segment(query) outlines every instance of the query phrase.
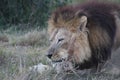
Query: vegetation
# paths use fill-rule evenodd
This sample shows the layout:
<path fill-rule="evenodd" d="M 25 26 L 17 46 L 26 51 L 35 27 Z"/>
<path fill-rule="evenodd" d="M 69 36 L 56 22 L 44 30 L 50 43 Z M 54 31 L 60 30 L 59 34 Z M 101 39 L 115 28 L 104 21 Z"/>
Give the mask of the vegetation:
<path fill-rule="evenodd" d="M 34 27 L 38 26 L 36 27 L 40 26 L 40 28 L 42 27 L 46 27 L 46 22 L 48 18 L 50 13 L 51 13 L 51 11 L 58 7 L 66 5 L 69 1 L 70 3 L 70 0 L 1 0 L 0 3 L 0 7 L 1 5 L 0 10 L 0 28 L 5 29 L 9 27 L 11 26 L 9 25 L 17 25 L 22 24 L 26 25 L 24 27 Z M 22 26 L 18 27 L 21 28 L 21 27 Z"/>
<path fill-rule="evenodd" d="M 78 73 L 77 74 L 73 73 L 67 73 L 55 74 L 57 73 L 53 70 L 48 70 L 42 74 L 38 72 L 32 71 L 29 70 L 29 67 L 31 67 L 40 63 L 48 65 L 50 65 L 45 55 L 49 44 L 47 32 L 46 27 L 47 27 L 47 23 L 46 22 L 48 18 L 52 11 L 56 9 L 58 7 L 63 6 L 69 4 L 76 4 L 79 2 L 83 2 L 87 0 L 0 0 L 0 80 L 120 80 L 120 73 L 118 69 L 116 69 L 112 70 L 111 68 L 107 68 L 107 73 L 105 72 L 103 72 L 99 74 L 88 74 L 82 75 Z M 120 0 L 111 0 L 114 1 L 119 2 Z M 119 52 L 120 51 L 116 52 L 119 53 Z"/>

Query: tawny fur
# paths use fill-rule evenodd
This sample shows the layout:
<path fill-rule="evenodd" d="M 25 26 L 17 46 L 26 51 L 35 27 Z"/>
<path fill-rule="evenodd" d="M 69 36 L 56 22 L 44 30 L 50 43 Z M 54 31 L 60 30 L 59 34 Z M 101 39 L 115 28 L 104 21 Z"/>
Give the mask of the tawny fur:
<path fill-rule="evenodd" d="M 54 40 L 60 29 L 62 29 L 66 30 L 67 33 L 67 30 L 69 35 L 70 33 L 70 36 L 75 35 L 75 39 L 73 43 L 72 44 L 70 38 L 69 38 L 67 47 L 65 50 L 67 50 L 70 46 L 70 48 L 67 53 L 65 51 L 65 55 L 66 54 L 75 58 L 75 62 L 79 67 L 81 69 L 85 69 L 93 67 L 98 67 L 99 64 L 102 63 L 104 64 L 110 57 L 111 56 L 111 52 L 115 47 L 115 49 L 119 47 L 120 43 L 120 38 L 119 34 L 120 30 L 120 24 L 119 26 L 120 20 L 120 6 L 117 5 L 117 4 L 97 2 L 87 2 L 89 3 L 82 4 L 75 6 L 69 6 L 57 9 L 54 13 L 53 11 L 53 13 L 48 21 L 48 32 L 53 39 Z M 87 23 L 84 29 L 84 30 L 81 31 L 81 27 L 80 25 L 82 20 L 80 19 L 84 16 L 88 17 L 87 18 Z M 71 48 L 70 45 L 70 44 L 73 46 Z M 49 53 L 51 50 L 52 49 L 49 49 Z M 56 33 L 55 32 L 57 30 L 58 30 Z M 55 33 L 54 35 L 51 34 Z"/>

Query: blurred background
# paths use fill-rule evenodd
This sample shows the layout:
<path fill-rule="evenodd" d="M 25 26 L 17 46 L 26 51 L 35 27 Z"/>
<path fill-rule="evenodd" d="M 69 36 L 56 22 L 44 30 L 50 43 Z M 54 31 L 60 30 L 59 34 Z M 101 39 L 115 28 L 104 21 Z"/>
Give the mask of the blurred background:
<path fill-rule="evenodd" d="M 6 29 L 12 27 L 14 27 L 19 30 L 19 29 L 30 28 L 34 28 L 32 27 L 37 28 L 35 27 L 43 28 L 47 26 L 46 20 L 47 21 L 49 16 L 52 11 L 58 7 L 60 7 L 68 4 L 72 2 L 71 0 L 0 0 L 0 29 Z"/>
<path fill-rule="evenodd" d="M 70 4 L 75 4 L 81 2 L 90 1 L 92 0 L 0 0 L 0 30 L 3 29 L 7 29 L 13 27 L 19 30 L 19 29 L 34 28 L 38 27 L 41 28 L 45 28 L 47 25 L 46 21 L 47 21 L 49 16 L 53 10 L 54 10 L 58 7 L 64 6 Z M 107 1 L 120 2 L 120 0 L 99 0 L 100 1 Z M 99 1 L 97 0 L 95 0 L 97 1 Z"/>
<path fill-rule="evenodd" d="M 44 65 L 49 65 L 49 63 L 46 56 L 45 55 L 49 45 L 48 37 L 47 32 L 47 21 L 50 15 L 56 8 L 61 7 L 67 5 L 71 5 L 81 3 L 88 1 L 94 1 L 92 0 L 0 0 L 0 80 L 120 80 L 120 69 L 116 68 L 117 67 L 113 68 L 114 64 L 116 64 L 120 66 L 119 63 L 120 58 L 119 54 L 114 55 L 113 57 L 114 59 L 110 62 L 112 62 L 107 69 L 110 72 L 106 73 L 103 73 L 99 75 L 89 75 L 79 76 L 75 74 L 66 74 L 64 73 L 60 75 L 57 74 L 53 71 L 47 71 L 43 73 L 42 74 L 36 71 L 31 71 L 30 69 L 32 66 L 40 64 L 40 63 Z M 119 4 L 120 2 L 120 0 L 93 0 L 95 1 L 114 2 Z M 118 51 L 114 53 L 119 53 L 120 51 Z M 113 69 L 110 68 L 112 67 Z"/>

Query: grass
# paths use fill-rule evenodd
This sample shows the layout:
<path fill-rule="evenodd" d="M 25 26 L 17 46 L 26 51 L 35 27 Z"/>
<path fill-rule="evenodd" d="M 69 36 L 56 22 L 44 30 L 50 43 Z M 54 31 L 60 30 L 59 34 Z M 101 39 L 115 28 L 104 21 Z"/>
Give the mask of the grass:
<path fill-rule="evenodd" d="M 29 67 L 37 64 L 41 62 L 41 63 L 46 64 L 47 64 L 45 55 L 47 48 L 48 47 L 46 47 L 48 43 L 47 39 L 46 30 L 39 31 L 37 30 L 34 30 L 26 32 L 23 34 L 21 31 L 21 34 L 16 33 L 18 32 L 14 32 L 10 34 L 9 34 L 6 32 L 2 32 L 0 38 L 0 80 L 11 80 L 16 79 L 14 78 L 20 75 L 26 71 L 27 71 Z M 7 41 L 4 40 L 7 39 Z"/>
<path fill-rule="evenodd" d="M 120 74 L 112 74 L 113 71 L 112 71 L 108 73 L 102 72 L 104 73 L 96 74 L 86 74 L 82 75 L 78 73 L 78 75 L 77 75 L 73 73 L 67 73 L 55 74 L 57 73 L 53 70 L 55 69 L 49 70 L 48 70 L 42 73 L 42 74 L 38 72 L 34 71 L 30 71 L 29 68 L 30 67 L 38 64 L 41 63 L 48 65 L 49 63 L 45 55 L 46 52 L 49 44 L 47 37 L 48 38 L 46 30 L 38 30 L 20 31 L 15 31 L 13 32 L 8 30 L 6 31 L 2 31 L 0 35 L 0 80 L 120 80 Z M 111 69 L 107 68 L 109 72 Z"/>
<path fill-rule="evenodd" d="M 7 42 L 8 42 L 8 38 L 7 35 L 3 34 L 0 33 L 0 41 Z"/>

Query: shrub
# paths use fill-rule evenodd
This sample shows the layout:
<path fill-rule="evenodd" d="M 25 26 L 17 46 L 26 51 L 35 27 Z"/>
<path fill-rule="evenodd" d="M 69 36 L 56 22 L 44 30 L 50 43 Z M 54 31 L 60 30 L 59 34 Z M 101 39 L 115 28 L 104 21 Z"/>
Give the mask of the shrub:
<path fill-rule="evenodd" d="M 48 16 L 51 12 L 54 9 L 60 6 L 66 5 L 70 0 L 3 0 L 1 1 L 0 2 L 0 17 L 1 15 L 0 20 L 0 28 L 4 29 L 9 28 L 12 23 L 13 26 L 13 24 L 17 25 L 18 24 L 28 24 L 29 27 L 40 26 L 40 28 L 44 28 L 46 26 L 46 22 L 48 18 Z M 7 25 L 5 24 L 9 24 L 8 26 L 4 26 L 2 25 Z"/>

